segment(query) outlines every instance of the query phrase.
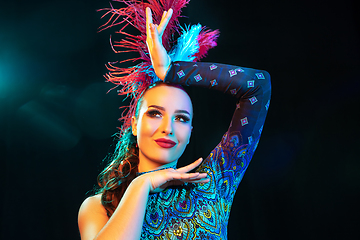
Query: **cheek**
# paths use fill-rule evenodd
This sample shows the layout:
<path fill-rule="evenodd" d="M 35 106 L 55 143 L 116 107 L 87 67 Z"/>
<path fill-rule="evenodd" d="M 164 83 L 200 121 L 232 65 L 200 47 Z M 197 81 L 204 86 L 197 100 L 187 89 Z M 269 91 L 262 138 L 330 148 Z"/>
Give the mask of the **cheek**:
<path fill-rule="evenodd" d="M 140 122 L 142 124 L 138 125 L 138 133 L 140 137 L 143 135 L 149 136 L 153 135 L 153 134 L 158 128 L 160 124 L 160 121 L 157 119 L 146 118 L 142 118 Z"/>
<path fill-rule="evenodd" d="M 177 131 L 177 137 L 179 141 L 185 142 L 185 144 L 187 144 L 191 134 L 191 125 L 187 125 L 181 124 L 183 125 L 178 126 Z"/>

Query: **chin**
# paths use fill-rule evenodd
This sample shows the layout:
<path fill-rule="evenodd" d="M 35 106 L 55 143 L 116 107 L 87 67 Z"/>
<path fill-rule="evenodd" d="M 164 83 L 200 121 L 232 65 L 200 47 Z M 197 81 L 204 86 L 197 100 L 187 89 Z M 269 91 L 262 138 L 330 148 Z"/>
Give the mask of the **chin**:
<path fill-rule="evenodd" d="M 185 149 L 182 145 L 180 148 L 175 148 L 169 149 L 161 148 L 156 145 L 151 148 L 139 148 L 142 149 L 141 154 L 144 158 L 144 160 L 147 159 L 147 161 L 152 162 L 157 164 L 154 165 L 165 165 L 173 163 L 177 163 L 177 161 L 182 155 Z"/>
<path fill-rule="evenodd" d="M 178 158 L 164 156 L 160 156 L 156 158 L 154 158 L 154 161 L 160 163 L 162 165 L 168 164 L 172 163 L 177 162 Z"/>
<path fill-rule="evenodd" d="M 180 158 L 182 154 L 177 154 L 165 153 L 161 153 L 158 155 L 149 156 L 148 160 L 149 159 L 150 159 L 154 162 L 157 162 L 159 164 L 164 165 L 172 163 L 176 163 L 179 158 Z"/>

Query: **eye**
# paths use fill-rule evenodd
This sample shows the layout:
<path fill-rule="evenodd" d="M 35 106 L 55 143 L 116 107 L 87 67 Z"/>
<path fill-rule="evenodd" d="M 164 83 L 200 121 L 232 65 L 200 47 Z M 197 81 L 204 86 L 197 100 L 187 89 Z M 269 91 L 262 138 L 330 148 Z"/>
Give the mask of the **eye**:
<path fill-rule="evenodd" d="M 146 115 L 152 118 L 160 118 L 162 115 L 160 111 L 153 109 L 154 110 L 150 110 L 146 112 Z"/>
<path fill-rule="evenodd" d="M 190 121 L 190 118 L 188 116 L 184 115 L 177 115 L 175 118 L 175 120 L 181 122 L 186 123 Z"/>

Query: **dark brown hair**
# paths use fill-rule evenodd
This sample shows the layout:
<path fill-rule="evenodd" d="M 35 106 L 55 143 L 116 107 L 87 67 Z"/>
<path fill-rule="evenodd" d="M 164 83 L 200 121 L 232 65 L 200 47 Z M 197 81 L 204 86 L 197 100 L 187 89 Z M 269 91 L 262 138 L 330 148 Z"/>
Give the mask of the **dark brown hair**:
<path fill-rule="evenodd" d="M 105 168 L 98 176 L 98 189 L 95 194 L 101 194 L 101 202 L 107 212 L 108 218 L 112 215 L 119 203 L 131 181 L 137 177 L 139 160 L 139 149 L 137 145 L 137 138 L 132 133 L 131 125 L 128 129 L 126 129 L 117 143 L 114 153 L 107 158 L 109 161 Z M 158 82 L 148 87 L 146 91 L 157 86 L 164 85 L 179 88 L 186 92 L 182 86 L 165 82 Z M 144 94 L 139 100 L 136 107 L 135 117 L 138 118 L 138 114 L 141 106 Z"/>

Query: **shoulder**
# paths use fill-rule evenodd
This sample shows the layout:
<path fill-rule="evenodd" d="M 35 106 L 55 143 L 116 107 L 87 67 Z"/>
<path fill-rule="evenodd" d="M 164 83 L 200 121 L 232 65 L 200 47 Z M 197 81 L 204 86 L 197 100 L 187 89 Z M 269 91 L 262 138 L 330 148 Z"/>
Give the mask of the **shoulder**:
<path fill-rule="evenodd" d="M 85 199 L 81 205 L 79 211 L 79 215 L 83 214 L 94 213 L 107 216 L 106 210 L 105 209 L 101 203 L 101 194 L 97 194 L 97 195 L 92 196 Z"/>
<path fill-rule="evenodd" d="M 104 208 L 101 203 L 101 194 L 97 194 L 97 195 L 92 196 L 85 199 L 81 205 L 80 207 L 80 211 L 89 210 L 94 210 L 96 209 L 101 210 L 101 208 L 106 212 Z"/>
<path fill-rule="evenodd" d="M 108 220 L 107 214 L 105 209 L 101 203 L 101 195 L 100 194 L 93 196 L 89 197 L 84 200 L 80 207 L 78 215 L 78 223 L 81 236 L 82 234 L 82 239 L 91 239 L 89 238 L 84 238 L 84 235 L 91 235 L 95 236 L 101 229 L 105 225 Z"/>

